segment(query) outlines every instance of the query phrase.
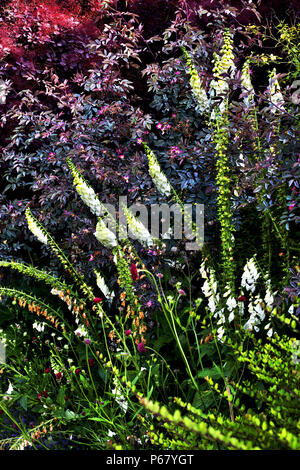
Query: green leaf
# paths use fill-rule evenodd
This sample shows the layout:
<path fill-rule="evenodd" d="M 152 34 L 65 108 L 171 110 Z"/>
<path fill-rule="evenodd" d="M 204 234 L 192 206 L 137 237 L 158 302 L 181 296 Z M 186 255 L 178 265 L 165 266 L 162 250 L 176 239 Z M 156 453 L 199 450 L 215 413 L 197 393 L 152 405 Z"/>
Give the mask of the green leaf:
<path fill-rule="evenodd" d="M 205 390 L 207 391 L 200 392 L 196 392 L 193 399 L 192 406 L 196 408 L 205 409 L 209 408 L 214 402 L 215 401 L 213 392 L 209 390 Z"/>
<path fill-rule="evenodd" d="M 25 411 L 27 411 L 27 397 L 26 395 L 24 396 L 20 399 L 20 404 Z"/>
<path fill-rule="evenodd" d="M 58 393 L 57 396 L 57 403 L 62 406 L 66 405 L 65 404 L 65 399 L 64 401 L 65 394 L 65 390 L 62 388 L 60 388 Z"/>
<path fill-rule="evenodd" d="M 64 413 L 64 417 L 68 420 L 71 420 L 76 419 L 80 416 L 78 415 L 72 411 L 70 410 L 66 410 L 65 415 Z"/>
<path fill-rule="evenodd" d="M 154 342 L 153 349 L 159 352 L 160 349 L 165 345 L 171 342 L 172 341 L 172 337 L 170 336 L 164 335 L 162 336 L 161 336 Z"/>
<path fill-rule="evenodd" d="M 203 378 L 208 376 L 209 377 L 213 379 L 213 380 L 218 379 L 222 377 L 222 372 L 215 367 L 213 368 L 205 368 L 197 374 L 196 378 Z"/>

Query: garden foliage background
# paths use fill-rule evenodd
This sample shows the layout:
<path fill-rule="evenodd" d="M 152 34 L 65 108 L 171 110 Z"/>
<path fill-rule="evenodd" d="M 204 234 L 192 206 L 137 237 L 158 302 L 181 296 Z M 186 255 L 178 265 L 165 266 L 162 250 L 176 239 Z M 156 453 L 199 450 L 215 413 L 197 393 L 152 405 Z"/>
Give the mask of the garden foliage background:
<path fill-rule="evenodd" d="M 0 32 L 0 172 L 0 299 L 0 326 L 7 356 L 0 373 L 0 446 L 7 448 L 112 448 L 239 449 L 299 449 L 299 363 L 298 359 L 299 275 L 299 104 L 300 100 L 299 23 L 297 2 L 198 1 L 194 0 L 62 1 L 15 0 L 2 2 Z M 172 202 L 205 204 L 205 242 L 202 251 L 186 252 L 184 241 L 160 240 L 149 246 L 142 241 L 111 244 L 104 242 L 95 205 L 97 200 L 117 206 L 119 196 L 127 195 L 128 205 Z M 158 167 L 163 187 L 154 178 Z"/>

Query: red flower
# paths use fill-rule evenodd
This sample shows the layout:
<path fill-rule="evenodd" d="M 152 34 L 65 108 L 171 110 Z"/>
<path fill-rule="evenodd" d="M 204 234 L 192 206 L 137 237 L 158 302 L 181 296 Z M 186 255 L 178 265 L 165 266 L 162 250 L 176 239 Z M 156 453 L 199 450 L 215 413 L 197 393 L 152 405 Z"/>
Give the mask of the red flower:
<path fill-rule="evenodd" d="M 95 303 L 99 303 L 102 302 L 102 298 L 97 297 L 93 299 L 94 304 Z"/>
<path fill-rule="evenodd" d="M 243 295 L 242 294 L 239 298 L 238 296 L 238 301 L 240 301 L 245 302 L 247 299 L 247 297 Z"/>
<path fill-rule="evenodd" d="M 137 347 L 138 351 L 141 353 L 145 353 L 146 351 L 146 350 L 143 343 L 141 342 L 140 342 Z"/>
<path fill-rule="evenodd" d="M 128 336 L 131 334 L 131 330 L 129 329 L 125 331 L 125 335 Z"/>
<path fill-rule="evenodd" d="M 67 394 L 64 398 L 65 401 L 68 401 L 69 400 L 69 396 Z"/>
<path fill-rule="evenodd" d="M 81 370 L 82 369 L 77 368 L 75 371 L 75 374 L 78 376 L 80 374 Z"/>
<path fill-rule="evenodd" d="M 49 368 L 47 368 L 43 371 L 46 373 L 50 373 L 51 371 L 51 369 Z"/>
<path fill-rule="evenodd" d="M 139 277 L 136 265 L 133 263 L 132 265 L 131 263 L 130 271 L 132 279 L 135 281 L 139 279 Z"/>
<path fill-rule="evenodd" d="M 93 364 L 93 359 L 89 359 L 88 362 L 89 362 L 89 366 L 92 367 L 93 367 L 94 363 Z"/>
<path fill-rule="evenodd" d="M 62 374 L 63 373 L 60 372 L 56 373 L 56 377 L 58 381 L 59 380 L 62 378 Z"/>
<path fill-rule="evenodd" d="M 3 414 L 3 410 L 0 410 L 0 415 Z"/>
<path fill-rule="evenodd" d="M 42 397 L 42 393 L 38 393 L 37 397 L 39 401 Z"/>
<path fill-rule="evenodd" d="M 44 390 L 43 393 L 44 397 L 47 398 L 48 398 L 48 394 L 47 390 Z"/>

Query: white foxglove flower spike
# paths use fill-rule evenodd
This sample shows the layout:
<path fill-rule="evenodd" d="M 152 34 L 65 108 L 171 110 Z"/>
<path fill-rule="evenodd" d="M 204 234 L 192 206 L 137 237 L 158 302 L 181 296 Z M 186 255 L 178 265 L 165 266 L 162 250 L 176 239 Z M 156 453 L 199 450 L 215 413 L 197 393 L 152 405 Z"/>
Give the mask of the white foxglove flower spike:
<path fill-rule="evenodd" d="M 83 201 L 90 209 L 96 216 L 104 215 L 107 211 L 102 203 L 101 203 L 93 189 L 88 184 L 68 157 L 66 160 L 71 171 L 73 175 L 75 188 L 79 195 Z"/>
<path fill-rule="evenodd" d="M 145 148 L 148 160 L 149 168 L 149 173 L 155 185 L 160 193 L 169 196 L 171 193 L 171 187 L 166 176 L 162 172 L 159 164 L 154 153 L 151 150 L 146 144 L 144 144 L 144 148 Z"/>
<path fill-rule="evenodd" d="M 35 218 L 31 212 L 29 208 L 27 208 L 25 213 L 28 225 L 29 230 L 33 233 L 40 242 L 46 245 L 48 244 L 48 240 L 47 236 L 43 231 L 41 228 L 39 223 Z"/>
<path fill-rule="evenodd" d="M 108 248 L 112 248 L 117 246 L 117 241 L 116 237 L 112 231 L 107 228 L 105 224 L 101 218 L 100 217 L 96 227 L 96 231 L 94 234 L 98 241 L 106 247 Z"/>
<path fill-rule="evenodd" d="M 109 290 L 108 286 L 106 284 L 104 279 L 101 275 L 100 273 L 95 270 L 96 277 L 96 281 L 97 285 L 101 291 L 108 300 L 112 300 L 114 298 L 115 294 L 114 292 Z"/>

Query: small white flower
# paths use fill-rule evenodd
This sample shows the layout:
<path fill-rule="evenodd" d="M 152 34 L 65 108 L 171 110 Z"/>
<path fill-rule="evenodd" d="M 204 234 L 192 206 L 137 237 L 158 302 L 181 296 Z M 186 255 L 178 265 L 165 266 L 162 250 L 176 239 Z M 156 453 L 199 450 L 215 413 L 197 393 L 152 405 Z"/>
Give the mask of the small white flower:
<path fill-rule="evenodd" d="M 211 295 L 211 291 L 209 283 L 207 279 L 206 279 L 202 287 L 202 291 L 206 298 L 207 297 Z"/>
<path fill-rule="evenodd" d="M 226 304 L 229 310 L 231 311 L 235 309 L 237 305 L 237 304 L 236 300 L 232 297 L 229 297 L 227 300 Z"/>
<path fill-rule="evenodd" d="M 234 313 L 232 310 L 228 318 L 229 323 L 230 322 L 232 322 L 234 318 Z"/>
<path fill-rule="evenodd" d="M 255 289 L 257 279 L 259 278 L 259 274 L 254 263 L 254 261 L 252 257 L 246 264 L 244 268 L 244 271 L 242 276 L 241 285 L 243 287 L 247 290 L 252 292 L 253 293 Z"/>
<path fill-rule="evenodd" d="M 274 298 L 269 287 L 268 285 L 266 293 L 264 300 L 267 306 L 271 308 L 272 308 L 274 302 Z"/>
<path fill-rule="evenodd" d="M 76 336 L 83 337 L 87 337 L 88 335 L 87 331 L 83 325 L 80 325 L 75 332 L 74 332 Z"/>
<path fill-rule="evenodd" d="M 201 265 L 200 270 L 199 270 L 201 275 L 203 279 L 206 279 L 207 277 L 207 273 L 206 271 L 204 261 Z"/>
<path fill-rule="evenodd" d="M 33 328 L 37 330 L 39 332 L 43 332 L 45 328 L 45 323 L 41 323 L 35 322 L 33 324 Z"/>
<path fill-rule="evenodd" d="M 208 301 L 208 307 L 212 314 L 213 313 L 214 313 L 216 309 L 216 304 L 214 299 L 213 296 L 211 296 Z"/>
<path fill-rule="evenodd" d="M 220 341 L 224 335 L 225 331 L 224 327 L 220 327 L 217 331 L 217 337 Z"/>
<path fill-rule="evenodd" d="M 10 382 L 9 381 L 9 386 L 6 392 L 7 395 L 11 395 L 14 389 L 13 388 Z"/>
<path fill-rule="evenodd" d="M 115 396 L 116 401 L 122 410 L 126 413 L 128 407 L 128 403 L 120 390 L 118 381 L 115 378 L 114 381 L 113 380 L 115 387 L 116 388 L 111 391 Z"/>

